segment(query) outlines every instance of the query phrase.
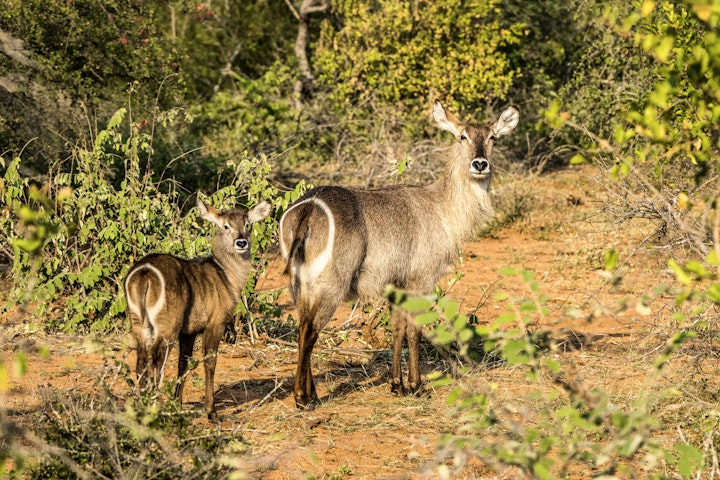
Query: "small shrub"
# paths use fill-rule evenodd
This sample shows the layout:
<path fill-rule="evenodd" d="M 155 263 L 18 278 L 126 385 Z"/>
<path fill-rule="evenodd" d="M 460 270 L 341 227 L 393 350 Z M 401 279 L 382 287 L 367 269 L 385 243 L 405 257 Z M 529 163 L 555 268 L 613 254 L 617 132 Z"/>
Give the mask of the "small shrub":
<path fill-rule="evenodd" d="M 161 400 L 156 393 L 133 397 L 126 400 L 124 406 L 108 392 L 96 395 L 74 394 L 63 396 L 55 392 L 45 399 L 38 416 L 39 423 L 36 427 L 35 446 L 40 454 L 27 461 L 25 472 L 30 478 L 41 479 L 84 478 L 221 478 L 232 472 L 223 462 L 223 457 L 243 443 L 243 439 L 235 434 L 194 426 L 187 413 L 180 412 L 178 403 L 168 399 Z"/>

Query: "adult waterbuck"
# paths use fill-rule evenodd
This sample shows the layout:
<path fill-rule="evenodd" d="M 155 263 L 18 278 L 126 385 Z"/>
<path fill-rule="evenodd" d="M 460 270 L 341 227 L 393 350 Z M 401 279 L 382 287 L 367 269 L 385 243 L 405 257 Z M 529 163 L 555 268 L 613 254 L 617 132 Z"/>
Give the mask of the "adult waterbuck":
<path fill-rule="evenodd" d="M 279 236 L 281 254 L 287 260 L 286 272 L 290 278 L 290 289 L 299 314 L 299 357 L 294 387 L 294 398 L 298 408 L 312 410 L 318 401 L 311 371 L 311 353 L 320 331 L 331 318 L 340 302 L 357 299 L 364 301 L 376 299 L 389 284 L 414 294 L 428 294 L 453 263 L 461 247 L 493 214 L 489 195 L 492 167 L 489 159 L 495 139 L 514 130 L 519 120 L 519 111 L 511 107 L 505 110 L 494 123 L 482 125 L 463 124 L 436 100 L 433 113 L 437 126 L 454 134 L 457 142 L 448 155 L 444 173 L 433 183 L 423 186 L 394 186 L 372 190 L 363 190 L 333 186 L 315 188 L 296 201 L 281 218 Z M 394 347 L 390 390 L 398 394 L 415 391 L 421 384 L 419 365 L 419 346 L 421 330 L 404 311 L 393 309 L 391 320 Z M 408 340 L 409 360 L 407 389 L 403 384 L 401 358 L 404 338 Z"/>
<path fill-rule="evenodd" d="M 212 243 L 212 257 L 185 260 L 169 254 L 150 254 L 141 259 L 131 268 L 125 281 L 128 314 L 137 346 L 136 372 L 143 390 L 151 380 L 155 386 L 160 382 L 165 361 L 174 344 L 179 342 L 178 379 L 175 395 L 181 403 L 185 376 L 197 334 L 202 334 L 205 372 L 205 408 L 210 421 L 217 421 L 213 395 L 217 350 L 225 328 L 239 299 L 250 272 L 250 224 L 265 219 L 271 211 L 270 202 L 263 202 L 248 211 L 243 209 L 220 211 L 197 200 L 197 206 L 203 219 L 215 224 L 218 228 Z"/>

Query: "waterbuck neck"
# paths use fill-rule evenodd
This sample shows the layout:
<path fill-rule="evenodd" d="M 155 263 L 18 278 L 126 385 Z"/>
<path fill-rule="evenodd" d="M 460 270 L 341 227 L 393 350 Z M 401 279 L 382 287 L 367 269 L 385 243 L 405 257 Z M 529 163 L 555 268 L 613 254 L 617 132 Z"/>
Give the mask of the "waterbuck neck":
<path fill-rule="evenodd" d="M 235 252 L 233 248 L 228 246 L 226 241 L 219 234 L 213 239 L 212 251 L 212 255 L 216 262 L 222 270 L 228 281 L 228 289 L 234 297 L 236 301 L 239 299 L 246 282 L 248 273 L 249 257 L 247 259 L 242 255 Z"/>
<path fill-rule="evenodd" d="M 435 191 L 436 198 L 441 199 L 445 219 L 451 231 L 456 244 L 459 248 L 465 242 L 473 238 L 477 233 L 478 229 L 490 221 L 494 215 L 489 192 L 491 179 L 490 174 L 482 180 L 478 180 L 471 177 L 468 172 L 469 161 L 463 161 L 461 157 L 461 150 L 459 146 L 454 146 L 449 153 L 450 157 L 441 177 L 428 187 Z"/>

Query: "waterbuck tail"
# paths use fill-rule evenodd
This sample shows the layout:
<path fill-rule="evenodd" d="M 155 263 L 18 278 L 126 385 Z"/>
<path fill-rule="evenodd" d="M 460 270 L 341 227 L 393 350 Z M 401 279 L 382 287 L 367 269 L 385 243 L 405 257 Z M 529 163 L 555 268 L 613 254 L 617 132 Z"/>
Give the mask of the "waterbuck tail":
<path fill-rule="evenodd" d="M 165 280 L 163 274 L 153 265 L 147 263 L 140 265 L 130 272 L 126 280 L 126 291 L 128 307 L 134 327 L 142 331 L 143 340 L 148 344 L 152 343 L 157 333 L 158 327 L 157 317 L 165 305 Z"/>

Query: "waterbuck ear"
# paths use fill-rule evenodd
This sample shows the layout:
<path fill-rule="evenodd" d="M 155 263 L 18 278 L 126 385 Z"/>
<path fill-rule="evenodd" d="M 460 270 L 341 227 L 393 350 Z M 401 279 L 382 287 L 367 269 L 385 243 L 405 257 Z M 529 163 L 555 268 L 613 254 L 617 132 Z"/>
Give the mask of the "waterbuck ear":
<path fill-rule="evenodd" d="M 248 212 L 248 218 L 249 222 L 253 223 L 264 220 L 270 213 L 272 207 L 270 201 L 263 201 L 263 202 L 250 209 Z"/>
<path fill-rule="evenodd" d="M 197 203 L 197 207 L 199 211 L 202 218 L 215 224 L 220 227 L 223 227 L 223 222 L 220 218 L 220 211 L 211 206 L 208 206 L 198 198 Z"/>
<path fill-rule="evenodd" d="M 433 117 L 439 128 L 446 130 L 450 132 L 457 137 L 460 135 L 460 121 L 452 113 L 446 112 L 440 101 L 436 100 L 433 107 Z"/>
<path fill-rule="evenodd" d="M 519 120 L 519 111 L 513 107 L 509 107 L 504 111 L 496 121 L 492 128 L 493 134 L 497 137 L 508 134 L 514 130 L 518 124 Z"/>

